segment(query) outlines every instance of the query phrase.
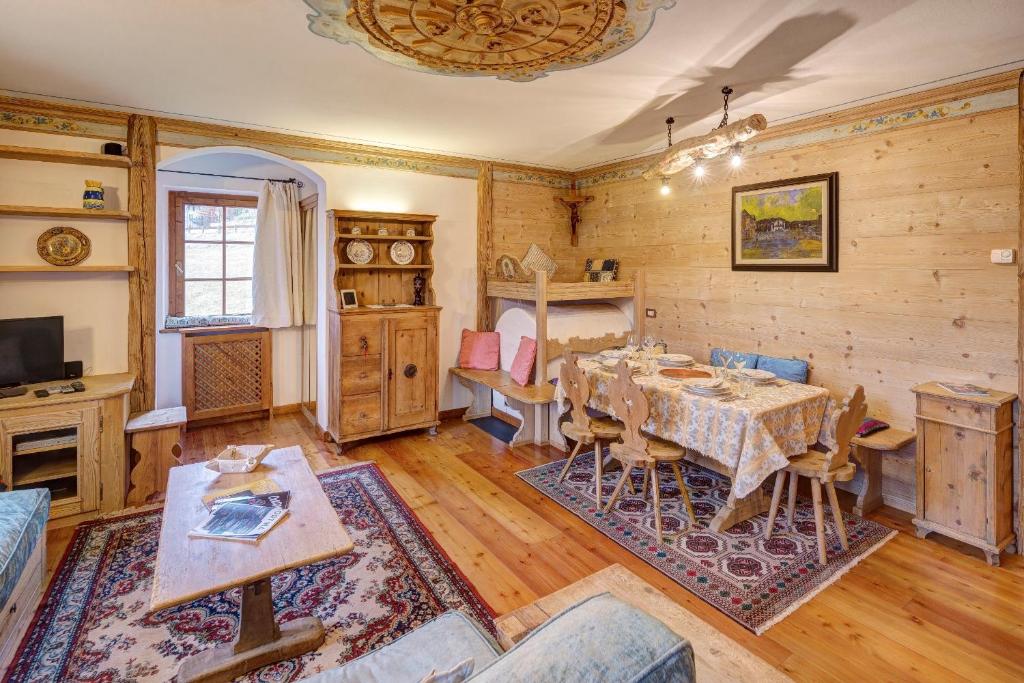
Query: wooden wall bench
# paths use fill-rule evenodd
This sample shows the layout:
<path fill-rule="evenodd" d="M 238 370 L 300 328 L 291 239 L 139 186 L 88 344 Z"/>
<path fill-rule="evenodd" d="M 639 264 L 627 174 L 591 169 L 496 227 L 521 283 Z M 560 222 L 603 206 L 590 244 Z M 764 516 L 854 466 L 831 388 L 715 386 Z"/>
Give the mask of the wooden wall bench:
<path fill-rule="evenodd" d="M 854 456 L 865 472 L 862 486 L 853 509 L 854 514 L 862 516 L 883 505 L 882 490 L 882 457 L 884 453 L 895 453 L 915 439 L 915 433 L 889 427 L 864 437 L 853 437 L 852 442 Z"/>
<path fill-rule="evenodd" d="M 184 406 L 170 408 L 134 413 L 130 416 L 125 428 L 127 439 L 126 449 L 130 467 L 129 488 L 125 503 L 129 506 L 138 506 L 164 499 L 169 468 L 180 465 L 182 432 L 187 422 L 187 413 Z"/>
<path fill-rule="evenodd" d="M 473 402 L 465 414 L 464 419 L 469 420 L 491 415 L 492 399 L 492 390 L 502 394 L 510 406 L 523 416 L 519 428 L 509 443 L 510 447 L 526 444 L 545 445 L 549 440 L 549 407 L 555 400 L 555 387 L 548 383 L 522 386 L 513 381 L 508 372 L 500 370 L 477 370 L 452 367 L 449 372 L 473 393 Z"/>

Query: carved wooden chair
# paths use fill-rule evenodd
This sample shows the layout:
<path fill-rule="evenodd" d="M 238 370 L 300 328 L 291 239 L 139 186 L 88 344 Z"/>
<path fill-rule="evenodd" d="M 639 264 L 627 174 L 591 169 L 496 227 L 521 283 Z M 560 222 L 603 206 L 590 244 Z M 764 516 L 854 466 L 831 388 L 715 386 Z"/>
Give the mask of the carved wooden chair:
<path fill-rule="evenodd" d="M 635 383 L 625 362 L 620 361 L 616 369 L 616 377 L 610 385 L 609 394 L 612 410 L 623 421 L 624 429 L 621 435 L 622 442 L 610 445 L 611 455 L 622 463 L 623 473 L 604 511 L 609 512 L 635 467 L 644 470 L 644 494 L 646 498 L 646 481 L 650 478 L 658 543 L 663 540 L 661 505 L 658 465 L 663 462 L 669 463 L 674 475 L 692 526 L 697 520 L 678 463 L 685 457 L 685 448 L 641 431 L 650 416 L 649 403 L 640 386 Z"/>
<path fill-rule="evenodd" d="M 812 450 L 790 459 L 790 464 L 784 469 L 777 472 L 765 537 L 770 538 L 772 533 L 786 474 L 790 474 L 786 516 L 789 527 L 793 527 L 798 479 L 801 475 L 810 479 L 816 529 L 819 563 L 827 564 L 825 540 L 824 513 L 821 491 L 821 484 L 825 486 L 842 548 L 849 549 L 845 525 L 838 502 L 834 481 L 851 481 L 857 468 L 849 459 L 852 441 L 867 412 L 863 387 L 856 384 L 844 399 L 840 408 L 831 415 L 829 432 L 836 445 L 826 453 Z"/>
<path fill-rule="evenodd" d="M 590 395 L 590 385 L 585 373 L 578 364 L 578 356 L 567 349 L 563 354 L 564 361 L 560 374 L 560 383 L 571 405 L 570 414 L 571 420 L 560 424 L 561 433 L 568 439 L 574 440 L 576 444 L 559 476 L 559 481 L 563 480 L 568 473 L 572 464 L 584 445 L 594 444 L 595 456 L 595 481 L 597 508 L 601 507 L 603 468 L 603 453 L 602 444 L 618 440 L 624 428 L 622 423 L 608 417 L 595 417 L 588 413 L 586 408 Z"/>

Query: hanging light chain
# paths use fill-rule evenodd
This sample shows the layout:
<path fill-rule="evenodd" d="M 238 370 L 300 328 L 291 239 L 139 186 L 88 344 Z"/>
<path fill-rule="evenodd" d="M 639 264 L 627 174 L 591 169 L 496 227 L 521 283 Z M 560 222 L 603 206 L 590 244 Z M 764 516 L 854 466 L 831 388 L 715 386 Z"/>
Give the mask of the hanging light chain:
<path fill-rule="evenodd" d="M 723 101 L 723 116 L 717 127 L 712 130 L 720 129 L 728 125 L 729 117 L 729 96 L 733 93 L 733 89 L 729 86 L 722 87 Z"/>
<path fill-rule="evenodd" d="M 667 146 L 670 148 L 672 145 L 672 129 L 674 122 L 674 118 L 670 116 L 665 121 L 667 128 Z"/>

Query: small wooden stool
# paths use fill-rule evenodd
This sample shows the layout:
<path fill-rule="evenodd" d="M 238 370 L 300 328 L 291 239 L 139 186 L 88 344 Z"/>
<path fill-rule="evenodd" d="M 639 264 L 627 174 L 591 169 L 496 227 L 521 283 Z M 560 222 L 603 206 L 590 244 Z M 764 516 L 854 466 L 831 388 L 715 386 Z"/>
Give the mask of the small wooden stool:
<path fill-rule="evenodd" d="M 180 406 L 171 408 L 135 413 L 130 416 L 125 428 L 130 466 L 130 481 L 126 502 L 127 506 L 139 506 L 162 499 L 166 486 L 168 469 L 180 464 L 182 430 L 187 421 L 186 407 Z"/>
<path fill-rule="evenodd" d="M 859 516 L 863 516 L 882 505 L 881 483 L 882 479 L 882 453 L 894 452 L 916 439 L 914 433 L 896 429 L 890 427 L 864 437 L 852 437 L 853 457 L 861 464 L 864 474 L 863 485 L 852 511 Z"/>

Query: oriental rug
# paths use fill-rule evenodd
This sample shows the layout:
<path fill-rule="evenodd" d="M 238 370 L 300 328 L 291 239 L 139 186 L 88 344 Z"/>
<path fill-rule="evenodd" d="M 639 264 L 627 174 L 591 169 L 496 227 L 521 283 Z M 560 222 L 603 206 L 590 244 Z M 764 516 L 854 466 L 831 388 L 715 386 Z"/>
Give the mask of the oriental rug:
<path fill-rule="evenodd" d="M 239 589 L 235 589 L 168 610 L 147 614 L 162 513 L 157 510 L 83 524 L 77 530 L 5 680 L 16 682 L 66 681 L 115 683 L 170 680 L 183 657 L 232 640 L 239 620 Z M 272 578 L 276 615 L 281 623 L 313 614 L 324 620 L 327 640 L 317 651 L 265 667 L 239 680 L 290 682 L 334 667 L 389 642 L 447 610 L 461 610 L 494 634 L 493 613 L 395 492 L 374 463 L 369 463 L 320 474 L 320 482 L 355 544 L 355 551 L 343 557 L 281 573 Z"/>
<path fill-rule="evenodd" d="M 578 456 L 564 482 L 557 481 L 565 459 L 519 472 L 518 476 L 530 485 L 749 630 L 759 635 L 839 578 L 854 565 L 896 535 L 896 531 L 853 514 L 844 513 L 850 548 L 843 552 L 828 510 L 827 565 L 818 563 L 812 502 L 798 498 L 794 527 L 788 529 L 784 509 L 779 513 L 771 540 L 764 539 L 767 512 L 747 520 L 719 534 L 708 529 L 709 522 L 729 498 L 729 479 L 687 461 L 680 464 L 698 522 L 692 528 L 681 501 L 676 480 L 666 465 L 659 477 L 664 531 L 667 541 L 657 542 L 652 500 L 640 496 L 642 476 L 636 469 L 632 478 L 638 495 L 631 495 L 627 486 L 608 515 L 596 508 L 593 453 Z M 605 473 L 602 489 L 602 505 L 606 505 L 622 472 Z"/>

